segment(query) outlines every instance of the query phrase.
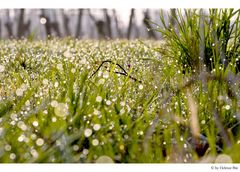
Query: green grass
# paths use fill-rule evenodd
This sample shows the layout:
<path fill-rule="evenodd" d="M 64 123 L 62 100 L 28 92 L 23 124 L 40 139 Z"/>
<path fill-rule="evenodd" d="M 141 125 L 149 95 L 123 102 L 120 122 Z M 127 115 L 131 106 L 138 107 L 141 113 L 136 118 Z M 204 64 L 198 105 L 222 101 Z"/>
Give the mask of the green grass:
<path fill-rule="evenodd" d="M 239 84 L 238 75 L 229 76 L 229 71 L 224 70 L 219 74 L 206 74 L 200 77 L 187 73 L 183 74 L 181 65 L 170 57 L 159 54 L 158 49 L 166 45 L 161 42 L 147 41 L 81 41 L 70 39 L 55 39 L 44 41 L 10 40 L 0 41 L 0 64 L 2 69 L 0 75 L 0 162 L 92 162 L 107 161 L 104 156 L 110 157 L 113 162 L 129 163 L 148 162 L 158 163 L 163 162 L 199 162 L 209 155 L 217 156 L 216 146 L 221 146 L 221 152 L 230 156 L 234 162 L 240 162 L 240 157 L 235 153 L 239 151 L 239 132 L 238 128 L 239 108 Z M 198 146 L 203 155 L 199 156 L 196 150 L 197 144 L 191 143 L 200 132 L 208 140 L 209 144 L 208 150 L 203 151 L 203 146 Z M 197 115 L 196 122 L 199 126 L 199 131 L 193 126 L 192 117 Z M 204 83 L 200 80 L 205 77 Z"/>

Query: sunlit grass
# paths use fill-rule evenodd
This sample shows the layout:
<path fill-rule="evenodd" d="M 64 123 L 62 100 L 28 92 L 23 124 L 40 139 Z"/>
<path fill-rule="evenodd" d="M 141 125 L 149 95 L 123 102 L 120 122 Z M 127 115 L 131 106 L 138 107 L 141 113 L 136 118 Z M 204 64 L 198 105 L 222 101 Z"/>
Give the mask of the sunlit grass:
<path fill-rule="evenodd" d="M 213 75 L 206 76 L 206 82 L 202 82 L 197 76 L 192 78 L 190 74 L 183 75 L 181 65 L 170 57 L 164 56 L 155 50 L 166 45 L 161 42 L 147 41 L 81 41 L 70 39 L 54 39 L 45 41 L 9 40 L 0 42 L 0 153 L 0 162 L 123 162 L 127 163 L 136 162 L 198 162 L 208 155 L 217 155 L 217 153 L 225 153 L 231 156 L 234 162 L 240 162 L 239 156 L 232 156 L 239 144 L 238 124 L 239 112 L 239 82 L 235 82 L 231 87 L 224 81 L 225 73 L 221 76 L 223 80 Z M 231 146 L 223 141 L 218 144 L 218 137 L 223 138 L 214 117 L 214 112 L 217 112 L 223 126 L 228 133 Z M 194 127 L 191 122 L 191 115 L 198 116 L 194 121 L 199 123 L 199 128 L 193 133 Z M 194 137 L 200 133 L 202 137 L 203 146 L 194 143 Z M 230 98 L 229 89 L 237 95 Z M 103 61 L 112 61 L 104 64 L 99 68 Z M 230 130 L 234 125 L 235 133 Z M 217 152 L 216 147 L 219 147 L 221 152 Z M 235 74 L 231 81 L 235 80 Z M 197 106 L 197 111 L 193 110 Z"/>

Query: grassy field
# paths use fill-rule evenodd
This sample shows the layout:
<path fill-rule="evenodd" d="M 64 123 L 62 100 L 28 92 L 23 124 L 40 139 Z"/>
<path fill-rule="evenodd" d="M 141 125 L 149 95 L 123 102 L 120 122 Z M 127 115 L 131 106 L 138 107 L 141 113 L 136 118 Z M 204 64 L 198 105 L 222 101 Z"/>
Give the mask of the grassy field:
<path fill-rule="evenodd" d="M 175 162 L 240 162 L 239 111 L 239 76 L 230 72 L 231 68 L 226 69 L 220 68 L 211 72 L 197 74 L 184 72 L 181 64 L 173 58 L 164 55 L 167 48 L 163 42 L 151 41 L 79 41 L 71 39 L 54 39 L 45 41 L 10 40 L 0 41 L 0 162 L 96 162 L 135 163 L 142 162 L 146 163 Z"/>

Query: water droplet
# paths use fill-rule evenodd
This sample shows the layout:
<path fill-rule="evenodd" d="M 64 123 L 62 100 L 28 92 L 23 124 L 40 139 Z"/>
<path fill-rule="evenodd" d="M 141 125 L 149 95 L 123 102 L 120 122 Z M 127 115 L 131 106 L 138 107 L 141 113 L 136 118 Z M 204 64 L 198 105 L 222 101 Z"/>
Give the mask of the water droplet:
<path fill-rule="evenodd" d="M 106 103 L 106 105 L 111 105 L 111 101 L 109 100 L 107 100 Z"/>
<path fill-rule="evenodd" d="M 75 68 L 72 68 L 71 71 L 73 74 L 77 71 L 76 70 Z"/>
<path fill-rule="evenodd" d="M 92 134 L 92 130 L 88 128 L 86 129 L 85 129 L 84 133 L 85 137 L 90 137 Z"/>
<path fill-rule="evenodd" d="M 57 118 L 56 117 L 52 117 L 52 122 L 56 122 L 57 120 Z"/>
<path fill-rule="evenodd" d="M 207 121 L 203 120 L 201 122 L 202 125 L 206 124 L 206 122 Z"/>
<path fill-rule="evenodd" d="M 56 83 L 55 81 L 54 86 L 56 89 L 59 85 L 59 83 L 57 82 Z"/>
<path fill-rule="evenodd" d="M 64 118 L 69 115 L 69 113 L 67 104 L 63 103 L 58 103 L 57 107 L 54 108 L 54 112 L 56 116 Z"/>
<path fill-rule="evenodd" d="M 36 158 L 38 157 L 38 152 L 34 149 L 33 148 L 30 152 L 33 157 Z"/>
<path fill-rule="evenodd" d="M 93 139 L 92 141 L 92 145 L 95 146 L 97 146 L 99 143 L 98 139 Z"/>
<path fill-rule="evenodd" d="M 44 24 L 48 23 L 47 22 L 46 18 L 42 17 L 40 19 L 40 23 L 44 25 Z"/>
<path fill-rule="evenodd" d="M 125 102 L 121 101 L 123 102 L 120 102 L 120 106 L 125 106 Z"/>
<path fill-rule="evenodd" d="M 63 55 L 68 58 L 72 57 L 72 53 L 68 50 L 66 51 L 65 51 Z"/>
<path fill-rule="evenodd" d="M 50 101 L 52 102 L 50 103 L 52 107 L 57 107 L 58 106 L 58 102 L 56 100 L 52 100 L 54 101 Z"/>
<path fill-rule="evenodd" d="M 12 161 L 13 160 L 16 158 L 16 154 L 12 153 L 11 153 L 9 157 Z"/>
<path fill-rule="evenodd" d="M 141 90 L 143 89 L 143 85 L 141 83 L 138 88 Z"/>
<path fill-rule="evenodd" d="M 43 83 L 44 85 L 48 85 L 48 79 L 43 79 Z"/>
<path fill-rule="evenodd" d="M 94 110 L 93 114 L 96 115 L 100 115 L 101 113 L 99 110 L 95 109 Z"/>
<path fill-rule="evenodd" d="M 19 87 L 16 91 L 16 95 L 20 97 L 21 96 L 23 96 L 23 92 L 25 92 L 20 88 Z"/>
<path fill-rule="evenodd" d="M 39 121 L 33 121 L 32 125 L 35 127 L 37 127 L 39 125 L 38 122 Z"/>
<path fill-rule="evenodd" d="M 0 66 L 0 73 L 4 72 L 5 68 L 5 66 L 1 65 Z"/>
<path fill-rule="evenodd" d="M 38 146 L 42 146 L 44 144 L 44 140 L 42 138 L 38 138 L 36 141 L 36 145 Z"/>
<path fill-rule="evenodd" d="M 223 154 L 219 154 L 221 155 L 218 155 L 215 161 L 215 163 L 232 163 L 233 162 L 231 157 L 229 155 Z"/>
<path fill-rule="evenodd" d="M 101 125 L 99 124 L 94 124 L 93 128 L 96 132 L 97 131 L 101 128 Z"/>
<path fill-rule="evenodd" d="M 74 145 L 73 148 L 74 151 L 78 151 L 79 150 L 79 146 L 78 145 Z"/>
<path fill-rule="evenodd" d="M 102 97 L 101 96 L 97 96 L 96 98 L 96 102 L 101 102 L 102 101 Z"/>
<path fill-rule="evenodd" d="M 86 155 L 90 152 L 89 151 L 88 149 L 83 149 L 83 154 Z"/>
<path fill-rule="evenodd" d="M 119 148 L 121 151 L 124 151 L 125 148 L 124 145 L 120 145 Z"/>
<path fill-rule="evenodd" d="M 7 146 L 6 144 L 4 148 L 6 151 L 10 151 L 11 149 L 11 145 L 7 144 Z"/>
<path fill-rule="evenodd" d="M 109 156 L 103 155 L 105 156 L 101 156 L 94 162 L 99 163 L 114 163 L 114 162 Z"/>
<path fill-rule="evenodd" d="M 24 136 L 23 134 L 19 136 L 18 139 L 19 142 L 23 142 L 25 138 L 25 134 Z"/>
<path fill-rule="evenodd" d="M 61 71 L 63 70 L 63 66 L 60 62 L 58 65 L 57 63 L 57 69 Z"/>
<path fill-rule="evenodd" d="M 105 79 L 101 78 L 98 82 L 99 86 L 100 85 L 105 83 Z"/>
<path fill-rule="evenodd" d="M 230 110 L 231 106 L 230 108 L 230 105 L 226 105 L 225 108 L 226 110 Z"/>
<path fill-rule="evenodd" d="M 103 78 L 107 79 L 109 77 L 109 73 L 107 71 L 103 73 Z"/>

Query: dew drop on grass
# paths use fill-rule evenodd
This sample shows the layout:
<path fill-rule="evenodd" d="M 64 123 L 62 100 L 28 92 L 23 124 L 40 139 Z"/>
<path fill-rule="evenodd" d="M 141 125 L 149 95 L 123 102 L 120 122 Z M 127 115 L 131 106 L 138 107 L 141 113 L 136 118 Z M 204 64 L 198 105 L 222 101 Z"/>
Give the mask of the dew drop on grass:
<path fill-rule="evenodd" d="M 78 151 L 79 150 L 79 146 L 78 145 L 74 145 L 73 148 L 74 151 Z"/>
<path fill-rule="evenodd" d="M 36 158 L 38 157 L 38 152 L 34 149 L 33 148 L 30 152 L 33 157 Z"/>
<path fill-rule="evenodd" d="M 56 117 L 52 117 L 52 121 L 53 123 L 57 121 L 57 118 Z"/>
<path fill-rule="evenodd" d="M 5 68 L 5 66 L 1 65 L 0 66 L 0 73 L 4 72 Z"/>
<path fill-rule="evenodd" d="M 19 89 L 16 89 L 16 95 L 20 97 L 23 96 L 23 92 L 24 92 L 21 88 L 17 88 Z"/>
<path fill-rule="evenodd" d="M 76 71 L 75 67 L 74 69 L 73 67 L 71 70 L 71 74 L 72 72 L 74 74 Z"/>
<path fill-rule="evenodd" d="M 11 145 L 7 144 L 8 145 L 5 145 L 4 149 L 7 151 L 11 151 Z"/>
<path fill-rule="evenodd" d="M 120 106 L 125 106 L 125 102 L 121 101 L 120 104 Z"/>
<path fill-rule="evenodd" d="M 56 100 L 52 100 L 54 101 L 50 101 L 52 102 L 50 103 L 52 107 L 57 107 L 58 106 L 58 102 Z"/>
<path fill-rule="evenodd" d="M 143 85 L 141 84 L 137 87 L 141 90 L 143 89 Z"/>
<path fill-rule="evenodd" d="M 233 162 L 231 157 L 229 155 L 223 154 L 219 154 L 221 155 L 218 155 L 215 161 L 215 163 L 232 163 Z"/>
<path fill-rule="evenodd" d="M 97 96 L 96 98 L 96 102 L 100 102 L 99 103 L 102 101 L 102 97 L 101 96 Z"/>
<path fill-rule="evenodd" d="M 83 154 L 86 155 L 90 152 L 89 151 L 88 149 L 83 149 Z"/>
<path fill-rule="evenodd" d="M 107 79 L 109 77 L 109 73 L 107 71 L 103 73 L 103 78 Z"/>
<path fill-rule="evenodd" d="M 230 110 L 231 106 L 230 108 L 230 105 L 226 105 L 225 108 L 226 110 Z"/>
<path fill-rule="evenodd" d="M 108 156 L 104 155 L 102 156 L 101 156 L 94 162 L 99 163 L 114 163 L 114 161 Z"/>
<path fill-rule="evenodd" d="M 54 108 L 54 112 L 56 116 L 64 118 L 69 115 L 68 107 L 67 104 L 63 103 L 58 103 L 58 105 Z"/>
<path fill-rule="evenodd" d="M 43 83 L 44 85 L 48 85 L 48 79 L 43 79 Z"/>
<path fill-rule="evenodd" d="M 100 115 L 101 113 L 99 110 L 95 109 L 94 110 L 93 114 L 96 115 Z"/>
<path fill-rule="evenodd" d="M 0 136 L 2 136 L 3 132 L 4 131 L 2 127 L 0 129 Z"/>
<path fill-rule="evenodd" d="M 30 101 L 28 99 L 25 103 L 25 106 L 30 106 Z"/>
<path fill-rule="evenodd" d="M 92 141 L 92 145 L 95 146 L 97 146 L 99 143 L 98 139 L 93 139 Z"/>
<path fill-rule="evenodd" d="M 92 134 L 92 130 L 88 128 L 86 129 L 85 129 L 84 133 L 85 137 L 90 137 Z"/>
<path fill-rule="evenodd" d="M 42 138 L 38 138 L 36 141 L 36 145 L 38 146 L 42 146 L 44 144 L 44 140 Z"/>
<path fill-rule="evenodd" d="M 101 78 L 98 82 L 99 85 L 101 85 L 105 83 L 105 79 Z"/>
<path fill-rule="evenodd" d="M 63 70 L 63 66 L 60 62 L 58 65 L 57 63 L 57 69 L 61 71 Z"/>
<path fill-rule="evenodd" d="M 25 139 L 25 134 L 24 136 L 23 134 L 19 136 L 18 139 L 19 142 L 23 142 Z"/>
<path fill-rule="evenodd" d="M 111 105 L 111 101 L 109 100 L 107 100 L 106 103 L 106 105 L 109 105 L 107 106 Z"/>
<path fill-rule="evenodd" d="M 35 127 L 37 127 L 39 125 L 38 121 L 33 121 L 32 125 Z"/>
<path fill-rule="evenodd" d="M 59 85 L 59 83 L 57 82 L 56 83 L 55 81 L 54 86 L 56 89 Z"/>
<path fill-rule="evenodd" d="M 72 57 L 72 53 L 68 50 L 66 50 L 63 55 L 65 55 L 63 56 L 69 58 Z"/>
<path fill-rule="evenodd" d="M 12 160 L 16 159 L 16 154 L 12 153 L 9 155 L 10 160 L 11 159 Z"/>
<path fill-rule="evenodd" d="M 101 125 L 99 124 L 94 124 L 93 128 L 96 132 L 97 131 L 101 128 Z"/>

